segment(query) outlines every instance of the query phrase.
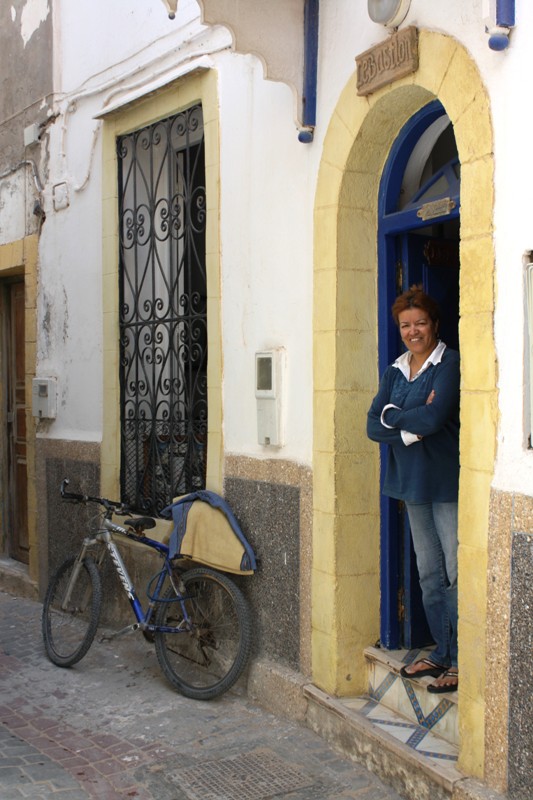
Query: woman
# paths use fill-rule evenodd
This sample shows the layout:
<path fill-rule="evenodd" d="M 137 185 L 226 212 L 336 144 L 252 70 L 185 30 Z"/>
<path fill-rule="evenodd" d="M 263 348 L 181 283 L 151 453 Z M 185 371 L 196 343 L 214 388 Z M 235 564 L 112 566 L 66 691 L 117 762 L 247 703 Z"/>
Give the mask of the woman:
<path fill-rule="evenodd" d="M 420 286 L 414 286 L 397 298 L 391 310 L 407 351 L 386 369 L 368 414 L 367 433 L 372 440 L 388 444 L 388 460 L 383 494 L 404 501 L 408 515 L 419 574 L 424 608 L 430 630 L 436 645 L 429 658 L 420 660 L 403 668 L 400 673 L 407 678 L 436 677 L 427 690 L 438 693 L 455 691 L 458 686 L 457 647 L 457 512 L 459 465 L 459 354 L 438 339 L 439 311 L 437 304 Z"/>

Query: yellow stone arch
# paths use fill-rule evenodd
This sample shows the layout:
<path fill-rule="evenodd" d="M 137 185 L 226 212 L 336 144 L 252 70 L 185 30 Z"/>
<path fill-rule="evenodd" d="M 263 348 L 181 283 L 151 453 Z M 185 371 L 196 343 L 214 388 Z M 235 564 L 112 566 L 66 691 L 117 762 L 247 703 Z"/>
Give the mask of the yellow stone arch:
<path fill-rule="evenodd" d="M 493 137 L 487 94 L 473 60 L 456 40 L 434 32 L 419 32 L 419 71 L 367 97 L 357 96 L 355 71 L 341 95 L 326 134 L 315 199 L 314 276 L 314 476 L 312 655 L 314 683 L 329 693 L 344 696 L 365 692 L 367 680 L 362 650 L 379 637 L 379 449 L 366 438 L 366 413 L 377 387 L 377 198 L 382 171 L 393 143 L 405 122 L 419 109 L 437 97 L 452 120 L 461 165 L 460 296 L 461 384 L 461 473 L 459 503 L 460 725 L 462 737 L 460 765 L 468 774 L 482 776 L 484 762 L 486 579 L 489 496 L 495 456 L 497 411 L 496 364 L 493 336 L 494 279 L 493 224 Z"/>

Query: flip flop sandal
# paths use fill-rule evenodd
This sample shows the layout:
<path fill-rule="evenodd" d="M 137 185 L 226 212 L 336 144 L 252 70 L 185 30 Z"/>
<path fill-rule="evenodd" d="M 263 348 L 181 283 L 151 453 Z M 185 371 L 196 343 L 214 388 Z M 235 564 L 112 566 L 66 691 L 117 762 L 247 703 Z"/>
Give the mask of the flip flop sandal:
<path fill-rule="evenodd" d="M 428 676 L 434 677 L 436 678 L 441 676 L 446 671 L 446 667 L 438 665 L 428 659 L 424 658 L 405 666 L 400 671 L 400 675 L 405 678 L 412 679 L 416 679 Z M 409 667 L 415 667 L 420 664 L 423 664 L 427 666 L 423 669 L 412 672 L 407 671 Z"/>
<path fill-rule="evenodd" d="M 457 683 L 453 684 L 445 684 L 438 686 L 432 684 L 427 687 L 428 692 L 435 693 L 444 693 L 457 691 L 459 677 L 457 672 L 446 671 L 445 673 L 438 677 L 442 679 L 447 678 L 457 678 Z"/>

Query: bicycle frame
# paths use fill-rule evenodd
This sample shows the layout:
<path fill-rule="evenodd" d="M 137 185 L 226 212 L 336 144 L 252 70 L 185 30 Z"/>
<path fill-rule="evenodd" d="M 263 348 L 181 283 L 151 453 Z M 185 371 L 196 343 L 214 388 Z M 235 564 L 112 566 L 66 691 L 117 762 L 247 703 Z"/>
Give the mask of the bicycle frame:
<path fill-rule="evenodd" d="M 186 598 L 175 582 L 169 557 L 169 549 L 167 545 L 143 535 L 134 534 L 111 520 L 106 514 L 102 522 L 101 529 L 95 534 L 84 539 L 77 561 L 77 567 L 73 572 L 71 586 L 74 584 L 84 559 L 92 547 L 96 544 L 101 545 L 101 551 L 95 561 L 98 567 L 103 564 L 106 554 L 109 554 L 123 588 L 128 598 L 137 622 L 131 625 L 107 638 L 112 638 L 130 630 L 139 630 L 151 632 L 175 633 L 192 629 L 192 624 L 184 602 Z M 117 546 L 113 539 L 113 534 L 117 534 L 156 550 L 164 559 L 164 566 L 158 576 L 155 588 L 145 613 L 123 559 Z M 176 593 L 176 602 L 180 603 L 183 616 L 183 620 L 179 627 L 159 626 L 149 622 L 157 602 L 161 602 L 161 593 L 165 580 L 168 577 Z M 70 589 L 66 594 L 64 602 L 65 606 L 70 601 Z"/>

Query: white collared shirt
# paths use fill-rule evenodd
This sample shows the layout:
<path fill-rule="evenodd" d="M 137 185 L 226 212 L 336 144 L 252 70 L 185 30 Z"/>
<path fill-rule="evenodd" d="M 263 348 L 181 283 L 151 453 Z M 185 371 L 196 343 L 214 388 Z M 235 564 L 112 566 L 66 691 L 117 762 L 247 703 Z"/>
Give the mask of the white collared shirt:
<path fill-rule="evenodd" d="M 408 350 L 400 356 L 392 365 L 394 367 L 399 368 L 408 381 L 413 381 L 431 365 L 435 365 L 440 363 L 444 352 L 446 348 L 446 344 L 439 340 L 437 345 L 416 374 L 411 379 L 410 374 L 410 362 L 413 354 Z"/>

